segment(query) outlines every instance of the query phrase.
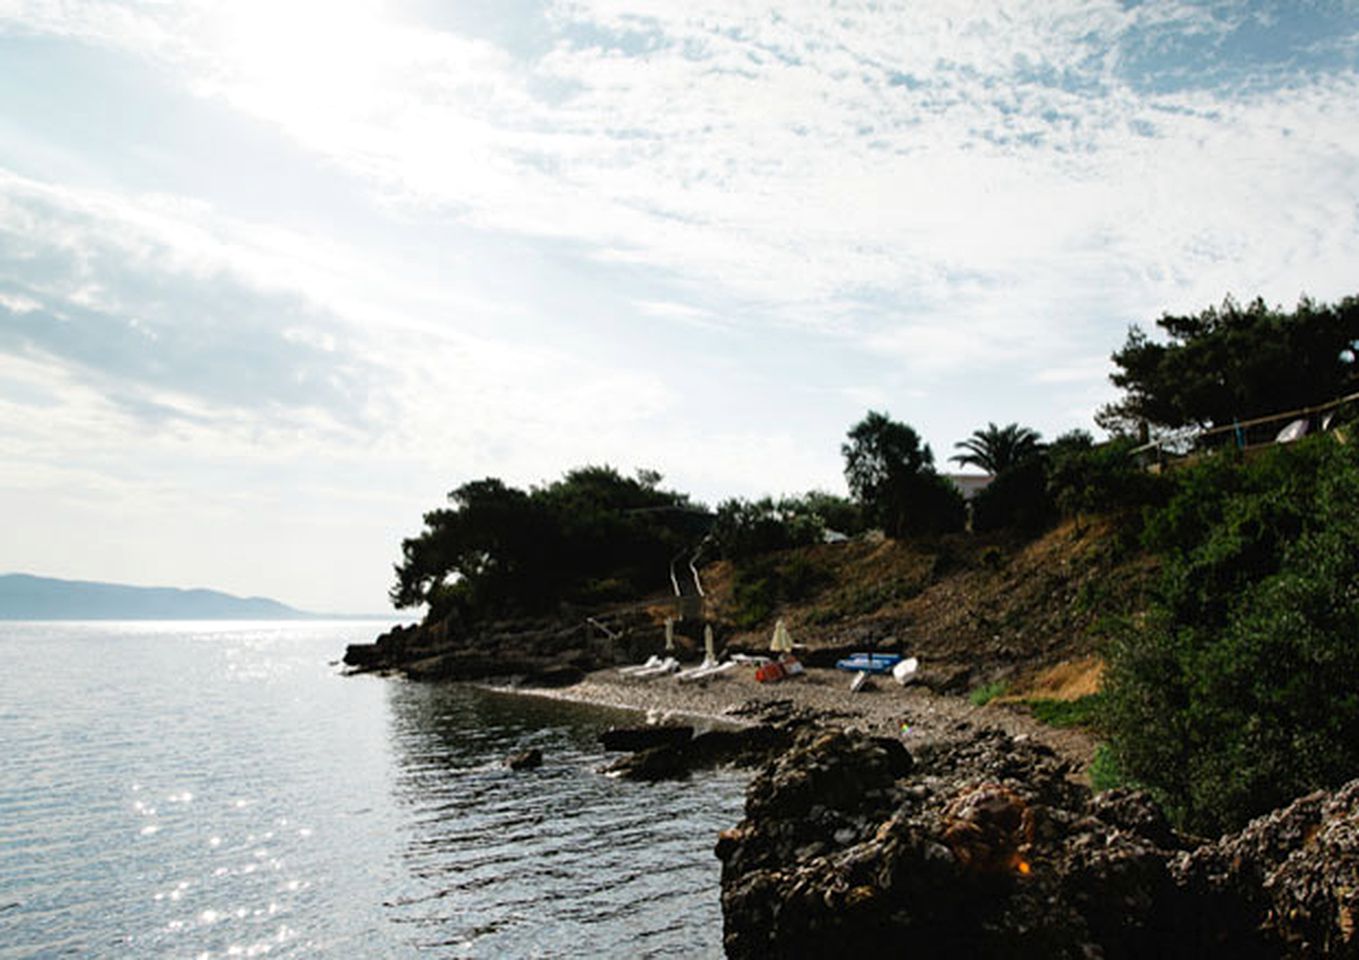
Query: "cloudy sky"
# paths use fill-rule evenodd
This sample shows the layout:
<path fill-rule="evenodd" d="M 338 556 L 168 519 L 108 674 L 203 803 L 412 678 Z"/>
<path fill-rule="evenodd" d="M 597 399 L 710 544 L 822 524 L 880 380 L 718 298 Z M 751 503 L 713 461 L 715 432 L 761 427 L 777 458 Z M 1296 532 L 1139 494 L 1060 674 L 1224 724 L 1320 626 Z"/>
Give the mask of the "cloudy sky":
<path fill-rule="evenodd" d="M 453 486 L 491 474 L 527 486 L 587 462 L 656 469 L 701 500 L 843 487 L 839 443 L 869 408 L 915 425 L 942 459 L 977 426 L 1020 421 L 1050 435 L 1083 426 L 1110 395 L 1108 355 L 1132 324 L 1238 297 L 1335 299 L 1359 291 L 1359 10 L 1354 0 L 1279 3 L 1082 0 L 415 0 L 0 1 L 0 571 L 222 589 L 330 611 L 380 611 L 400 541 Z"/>

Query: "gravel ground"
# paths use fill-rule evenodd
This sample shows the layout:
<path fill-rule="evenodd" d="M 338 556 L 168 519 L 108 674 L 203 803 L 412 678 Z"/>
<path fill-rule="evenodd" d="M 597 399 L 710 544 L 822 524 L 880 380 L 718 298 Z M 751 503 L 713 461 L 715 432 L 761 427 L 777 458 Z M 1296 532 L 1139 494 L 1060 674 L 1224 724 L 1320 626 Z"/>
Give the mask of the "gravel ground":
<path fill-rule="evenodd" d="M 754 722 L 763 713 L 785 707 L 811 709 L 827 720 L 876 735 L 901 735 L 906 744 L 952 739 L 972 728 L 998 727 L 1013 736 L 1024 736 L 1052 747 L 1083 773 L 1092 759 L 1096 741 L 1087 731 L 1054 728 L 1039 723 L 1022 710 L 999 704 L 976 707 L 963 697 L 939 696 L 920 686 L 901 687 L 889 676 L 873 677 L 871 689 L 849 692 L 850 674 L 831 669 L 809 669 L 805 675 L 770 684 L 756 682 L 752 668 L 743 666 L 703 681 L 680 683 L 672 676 L 636 680 L 610 669 L 594 672 L 575 685 L 554 690 L 520 689 L 525 694 L 636 710 L 654 721 L 685 718 L 734 723 Z"/>

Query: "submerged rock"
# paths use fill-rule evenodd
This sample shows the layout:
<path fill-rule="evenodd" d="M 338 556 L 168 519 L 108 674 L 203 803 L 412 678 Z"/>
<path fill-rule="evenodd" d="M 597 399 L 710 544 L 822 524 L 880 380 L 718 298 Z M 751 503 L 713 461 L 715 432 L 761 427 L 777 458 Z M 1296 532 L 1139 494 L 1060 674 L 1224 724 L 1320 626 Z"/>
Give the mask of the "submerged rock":
<path fill-rule="evenodd" d="M 598 740 L 606 751 L 638 751 L 660 746 L 676 746 L 685 744 L 693 738 L 694 728 L 689 725 L 666 725 L 614 727 L 599 734 Z"/>
<path fill-rule="evenodd" d="M 512 770 L 525 770 L 541 767 L 543 762 L 543 754 L 539 748 L 531 748 L 526 750 L 509 755 L 505 761 L 505 766 Z"/>

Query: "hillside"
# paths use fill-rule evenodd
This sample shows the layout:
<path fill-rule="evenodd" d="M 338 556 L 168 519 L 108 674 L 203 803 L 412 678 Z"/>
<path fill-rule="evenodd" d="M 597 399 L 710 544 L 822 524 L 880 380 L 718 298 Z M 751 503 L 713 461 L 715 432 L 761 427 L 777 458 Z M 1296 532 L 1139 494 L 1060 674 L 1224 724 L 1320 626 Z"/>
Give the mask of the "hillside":
<path fill-rule="evenodd" d="M 720 650 L 756 652 L 766 649 L 776 619 L 784 618 L 810 665 L 830 665 L 840 650 L 877 648 L 903 651 L 922 658 L 922 679 L 939 692 L 958 693 L 1004 678 L 1014 692 L 1041 686 L 1047 696 L 1056 676 L 1084 676 L 1087 694 L 1103 618 L 1138 609 L 1155 566 L 1142 553 L 1119 551 L 1117 539 L 1108 524 L 1065 524 L 1029 542 L 993 536 L 956 535 L 930 544 L 861 540 L 786 550 L 746 561 L 739 570 L 726 560 L 707 565 L 700 571 Z M 487 622 L 469 628 L 452 618 L 393 630 L 375 644 L 350 646 L 345 662 L 359 669 L 397 669 L 426 678 L 477 679 L 495 675 L 544 676 L 558 683 L 619 662 L 636 662 L 660 650 L 665 618 L 674 614 L 673 597 L 658 594 L 649 601 L 562 609 L 555 616 Z M 677 625 L 677 644 L 692 657 L 701 653 L 701 623 L 692 621 Z"/>
<path fill-rule="evenodd" d="M 1109 525 L 1066 523 L 1030 542 L 994 537 L 958 535 L 927 545 L 897 541 L 857 541 L 802 548 L 746 562 L 739 570 L 726 562 L 711 565 L 703 572 L 712 615 L 727 625 L 729 645 L 756 649 L 766 644 L 776 618 L 783 617 L 796 640 L 812 650 L 870 646 L 902 650 L 918 657 L 941 678 L 940 686 L 953 692 L 1003 677 L 1017 687 L 1035 683 L 1050 668 L 1087 658 L 1096 652 L 1102 622 L 1108 617 L 1137 610 L 1156 566 L 1140 552 L 1121 551 Z"/>
<path fill-rule="evenodd" d="M 0 619 L 19 620 L 126 619 L 297 619 L 313 616 L 266 597 L 242 598 L 208 589 L 150 588 L 98 582 L 72 581 L 21 574 L 0 575 Z"/>

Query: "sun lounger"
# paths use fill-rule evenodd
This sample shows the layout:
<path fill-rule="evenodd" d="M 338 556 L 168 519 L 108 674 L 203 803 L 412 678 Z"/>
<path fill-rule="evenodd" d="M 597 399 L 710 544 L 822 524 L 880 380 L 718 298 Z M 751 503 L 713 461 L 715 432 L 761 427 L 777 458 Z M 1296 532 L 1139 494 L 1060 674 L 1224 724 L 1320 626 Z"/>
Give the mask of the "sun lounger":
<path fill-rule="evenodd" d="M 674 658 L 665 658 L 658 664 L 629 674 L 631 677 L 645 679 L 672 673 L 679 669 L 679 662 Z"/>
<path fill-rule="evenodd" d="M 658 666 L 663 662 L 661 657 L 654 655 L 642 664 L 635 664 L 618 668 L 619 673 L 625 675 L 634 675 Z"/>
<path fill-rule="evenodd" d="M 682 683 L 706 679 L 723 673 L 738 666 L 735 662 L 731 661 L 720 663 L 706 661 L 698 666 L 681 672 L 677 676 L 677 680 Z"/>

